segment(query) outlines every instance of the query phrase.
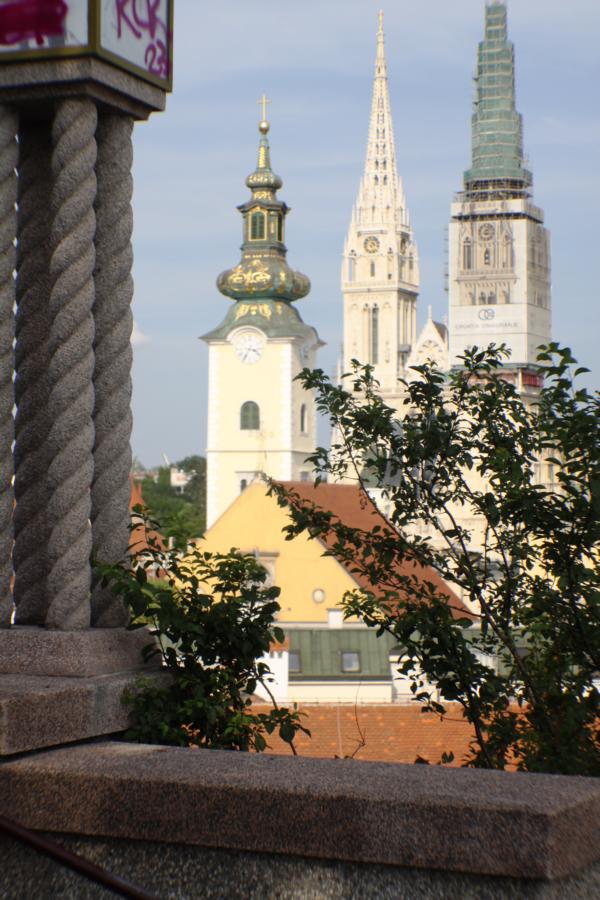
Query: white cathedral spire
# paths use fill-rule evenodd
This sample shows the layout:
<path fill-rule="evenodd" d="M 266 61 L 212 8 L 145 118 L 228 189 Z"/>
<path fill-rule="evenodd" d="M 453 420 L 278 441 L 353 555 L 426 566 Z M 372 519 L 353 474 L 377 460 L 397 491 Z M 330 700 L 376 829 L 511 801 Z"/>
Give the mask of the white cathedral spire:
<path fill-rule="evenodd" d="M 365 166 L 345 243 L 342 276 L 342 289 L 344 297 L 344 371 L 348 370 L 352 358 L 375 365 L 375 373 L 388 400 L 401 395 L 398 379 L 403 375 L 407 356 L 415 341 L 416 319 L 416 302 L 419 286 L 418 257 L 401 180 L 398 176 L 385 52 L 383 13 L 379 13 L 373 90 Z"/>
<path fill-rule="evenodd" d="M 380 11 L 373 91 L 365 167 L 356 204 L 357 217 L 361 224 L 380 224 L 382 217 L 386 222 L 396 220 L 403 225 L 409 226 L 408 216 L 402 183 L 398 176 L 395 155 L 395 145 L 388 83 L 383 24 L 383 13 Z"/>

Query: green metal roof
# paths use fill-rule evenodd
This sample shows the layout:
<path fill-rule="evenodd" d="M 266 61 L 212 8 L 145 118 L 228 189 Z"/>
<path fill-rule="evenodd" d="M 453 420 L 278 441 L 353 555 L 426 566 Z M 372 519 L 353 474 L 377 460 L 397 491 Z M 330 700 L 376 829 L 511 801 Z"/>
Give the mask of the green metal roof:
<path fill-rule="evenodd" d="M 398 645 L 391 635 L 385 634 L 378 638 L 374 629 L 355 629 L 346 627 L 341 629 L 324 628 L 316 629 L 292 629 L 285 631 L 289 641 L 289 650 L 300 654 L 301 672 L 290 672 L 290 681 L 314 680 L 318 679 L 335 680 L 390 680 L 389 653 Z M 342 652 L 358 652 L 360 656 L 360 672 L 342 672 Z"/>
<path fill-rule="evenodd" d="M 507 35 L 507 10 L 504 3 L 494 2 L 485 8 L 485 39 L 479 44 L 476 83 L 477 91 L 472 120 L 472 167 L 464 173 L 466 190 L 476 186 L 477 182 L 504 181 L 521 182 L 524 187 L 532 184 L 532 174 L 524 167 L 522 129 L 522 117 L 516 110 L 514 48 Z"/>
<path fill-rule="evenodd" d="M 291 268 L 286 259 L 287 249 L 283 241 L 283 223 L 290 209 L 277 196 L 277 191 L 282 185 L 281 179 L 271 169 L 270 150 L 268 139 L 269 124 L 264 118 L 259 125 L 260 136 L 257 168 L 245 181 L 252 193 L 250 199 L 238 207 L 243 217 L 243 233 L 242 258 L 236 266 L 221 273 L 217 280 L 217 287 L 221 293 L 239 302 L 272 299 L 287 301 L 295 301 L 307 295 L 310 290 L 310 281 L 307 276 Z"/>
<path fill-rule="evenodd" d="M 264 333 L 266 337 L 296 337 L 308 340 L 316 338 L 316 332 L 312 327 L 305 324 L 297 310 L 288 302 L 269 299 L 255 299 L 249 298 L 245 301 L 239 301 L 231 305 L 224 319 L 219 326 L 201 338 L 206 341 L 215 340 L 225 340 L 234 328 L 245 326 L 255 327 Z"/>

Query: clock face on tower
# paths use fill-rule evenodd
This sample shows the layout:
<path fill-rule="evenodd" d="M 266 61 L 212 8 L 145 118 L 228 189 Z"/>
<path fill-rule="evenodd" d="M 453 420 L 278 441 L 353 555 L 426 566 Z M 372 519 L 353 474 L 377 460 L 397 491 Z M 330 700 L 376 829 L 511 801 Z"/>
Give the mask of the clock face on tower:
<path fill-rule="evenodd" d="M 376 253 L 379 248 L 380 244 L 379 239 L 374 236 L 370 236 L 365 239 L 363 246 L 367 253 Z"/>
<path fill-rule="evenodd" d="M 493 238 L 495 233 L 495 229 L 493 225 L 489 223 L 485 223 L 479 227 L 479 235 L 482 240 L 489 240 Z"/>
<path fill-rule="evenodd" d="M 255 363 L 261 358 L 263 351 L 263 341 L 257 333 L 251 332 L 247 332 L 239 335 L 234 339 L 234 345 L 236 356 L 244 363 L 250 364 Z"/>

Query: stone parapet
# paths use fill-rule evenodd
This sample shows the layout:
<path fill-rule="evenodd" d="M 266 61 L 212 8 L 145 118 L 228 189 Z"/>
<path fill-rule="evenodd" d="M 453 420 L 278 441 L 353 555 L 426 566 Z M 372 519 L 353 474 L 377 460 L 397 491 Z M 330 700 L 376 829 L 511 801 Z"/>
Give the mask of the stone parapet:
<path fill-rule="evenodd" d="M 92 628 L 80 631 L 56 631 L 43 628 L 23 626 L 15 626 L 0 632 L 0 675 L 53 676 L 59 678 L 82 678 L 134 671 L 143 668 L 142 649 L 154 640 L 146 629 L 129 631 L 123 628 Z"/>
<path fill-rule="evenodd" d="M 122 702 L 123 691 L 133 687 L 140 676 L 167 681 L 169 676 L 159 669 L 158 657 L 145 665 L 141 650 L 153 640 L 146 629 L 132 631 L 116 628 L 97 628 L 80 631 L 55 631 L 37 627 L 15 626 L 10 629 L 0 631 L 0 757 L 124 731 L 129 725 L 128 711 Z"/>
<path fill-rule="evenodd" d="M 317 760 L 103 742 L 33 754 L 0 763 L 0 813 L 14 817 L 30 828 L 85 836 L 148 841 L 360 863 L 526 879 L 556 879 L 568 876 L 600 860 L 600 783 L 595 779 L 370 763 L 347 760 Z"/>
<path fill-rule="evenodd" d="M 0 675 L 0 757 L 116 733 L 126 730 L 129 724 L 129 711 L 122 701 L 124 691 L 134 688 L 141 673 L 125 673 L 85 678 L 53 678 L 40 676 L 14 675 Z M 168 676 L 156 670 L 143 675 L 160 683 L 168 680 Z"/>

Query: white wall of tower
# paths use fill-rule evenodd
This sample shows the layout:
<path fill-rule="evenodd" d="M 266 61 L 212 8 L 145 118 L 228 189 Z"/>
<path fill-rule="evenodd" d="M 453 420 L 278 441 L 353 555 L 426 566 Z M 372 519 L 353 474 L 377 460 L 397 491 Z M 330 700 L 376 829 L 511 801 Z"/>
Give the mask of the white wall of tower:
<path fill-rule="evenodd" d="M 304 366 L 315 367 L 319 341 L 314 331 L 312 340 L 293 338 L 268 338 L 258 329 L 243 329 L 260 334 L 263 345 L 261 358 L 250 364 L 242 362 L 236 353 L 234 341 L 240 329 L 234 329 L 227 340 L 211 341 L 209 347 L 209 405 L 207 463 L 207 527 L 211 525 L 237 497 L 245 485 L 261 474 L 283 480 L 299 480 L 311 470 L 304 460 L 316 448 L 316 415 L 313 395 L 294 380 Z M 259 427 L 254 430 L 241 428 L 241 407 L 247 401 L 253 401 L 259 408 Z"/>
<path fill-rule="evenodd" d="M 449 231 L 449 296 L 450 364 L 455 365 L 468 346 L 506 343 L 511 351 L 511 362 L 519 366 L 534 365 L 538 346 L 551 340 L 551 281 L 550 236 L 543 224 L 543 212 L 525 199 L 517 198 L 503 201 L 460 201 L 452 205 L 452 219 Z"/>

